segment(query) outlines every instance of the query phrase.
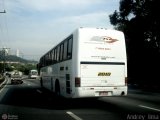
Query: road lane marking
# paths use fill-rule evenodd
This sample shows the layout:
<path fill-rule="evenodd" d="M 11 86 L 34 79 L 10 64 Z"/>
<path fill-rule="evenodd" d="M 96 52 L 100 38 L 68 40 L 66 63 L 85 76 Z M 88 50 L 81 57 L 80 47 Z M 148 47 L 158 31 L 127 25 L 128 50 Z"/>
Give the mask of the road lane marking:
<path fill-rule="evenodd" d="M 0 94 L 6 86 L 6 84 L 9 84 L 9 81 L 8 78 L 5 78 L 5 80 L 0 84 L 0 87 L 2 87 L 0 90 Z M 6 82 L 6 84 L 5 83 Z M 3 86 L 3 87 L 2 86 Z"/>
<path fill-rule="evenodd" d="M 4 87 L 0 89 L 0 93 L 3 91 Z"/>
<path fill-rule="evenodd" d="M 3 86 L 6 81 L 7 83 L 6 84 L 10 83 L 8 82 L 8 78 L 5 78 L 5 79 L 0 85 L 1 88 Z"/>
<path fill-rule="evenodd" d="M 142 105 L 139 105 L 139 107 L 140 107 L 152 110 L 157 111 L 159 111 L 160 113 L 160 109 L 158 109 L 146 106 Z"/>
<path fill-rule="evenodd" d="M 66 113 L 76 120 L 82 120 L 82 119 L 73 113 L 69 111 L 66 112 Z"/>
<path fill-rule="evenodd" d="M 37 89 L 36 91 L 41 94 L 43 92 Z"/>
<path fill-rule="evenodd" d="M 32 84 L 27 84 L 29 86 Z"/>

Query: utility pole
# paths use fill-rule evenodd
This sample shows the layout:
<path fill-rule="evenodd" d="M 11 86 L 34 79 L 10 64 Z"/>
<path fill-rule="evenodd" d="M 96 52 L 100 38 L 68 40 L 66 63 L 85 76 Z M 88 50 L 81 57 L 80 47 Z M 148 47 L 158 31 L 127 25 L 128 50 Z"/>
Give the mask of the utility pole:
<path fill-rule="evenodd" d="M 2 58 L 4 55 L 3 64 L 3 72 L 5 72 L 5 59 L 6 61 L 5 56 L 5 52 L 3 47 L 2 50 Z M 6 13 L 5 9 L 4 11 L 0 11 L 0 13 Z"/>
<path fill-rule="evenodd" d="M 2 48 L 2 57 L 4 57 L 3 62 L 3 72 L 5 72 L 5 60 L 6 62 L 5 54 L 6 50 L 5 52 L 6 49 Z M 6 12 L 5 8 L 2 12 L 1 10 L 0 13 L 6 13 Z"/>

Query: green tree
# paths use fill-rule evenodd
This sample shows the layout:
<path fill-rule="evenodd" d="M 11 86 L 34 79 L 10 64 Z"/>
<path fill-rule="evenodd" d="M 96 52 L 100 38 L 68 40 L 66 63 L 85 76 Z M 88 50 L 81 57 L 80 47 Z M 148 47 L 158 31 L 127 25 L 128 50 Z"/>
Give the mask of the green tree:
<path fill-rule="evenodd" d="M 131 77 L 138 78 L 136 82 L 142 82 L 142 83 L 146 82 L 153 83 L 153 78 L 156 83 L 160 83 L 157 79 L 158 75 L 158 70 L 157 72 L 156 68 L 159 69 L 160 63 L 159 64 L 160 58 L 160 15 L 158 11 L 157 10 L 159 9 L 160 1 L 158 0 L 120 0 L 120 3 L 119 10 L 115 10 L 114 13 L 109 16 L 110 20 L 110 23 L 116 27 L 114 28 L 120 30 L 125 33 L 127 48 L 128 58 L 129 76 Z"/>
<path fill-rule="evenodd" d="M 14 63 L 7 65 L 6 70 L 6 71 L 10 71 L 17 70 L 22 72 L 27 75 L 28 75 L 30 70 L 35 69 L 36 69 L 36 64 L 28 64 L 30 63 L 26 64 L 28 63 L 24 64 L 20 64 L 22 63 L 16 64 L 18 63 Z"/>

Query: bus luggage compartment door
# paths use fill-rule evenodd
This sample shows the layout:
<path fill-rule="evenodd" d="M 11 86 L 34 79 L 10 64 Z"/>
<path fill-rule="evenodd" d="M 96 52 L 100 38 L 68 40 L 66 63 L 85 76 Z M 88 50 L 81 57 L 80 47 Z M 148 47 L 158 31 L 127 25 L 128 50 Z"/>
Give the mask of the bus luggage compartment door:
<path fill-rule="evenodd" d="M 112 63 L 113 64 L 109 63 L 105 63 L 107 64 L 81 64 L 81 87 L 93 87 L 110 86 L 125 86 L 125 64 L 123 63 L 114 63 L 116 64 Z"/>

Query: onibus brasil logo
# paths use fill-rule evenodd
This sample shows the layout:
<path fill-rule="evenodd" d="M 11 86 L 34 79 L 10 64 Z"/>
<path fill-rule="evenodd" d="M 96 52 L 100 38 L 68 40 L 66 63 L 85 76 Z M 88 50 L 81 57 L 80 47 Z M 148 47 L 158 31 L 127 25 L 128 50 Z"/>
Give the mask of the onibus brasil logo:
<path fill-rule="evenodd" d="M 6 114 L 2 114 L 1 118 L 3 119 L 1 120 L 18 120 L 18 115 Z"/>

